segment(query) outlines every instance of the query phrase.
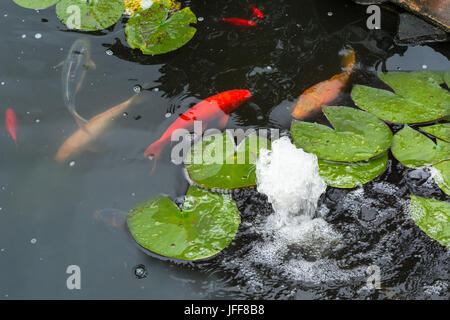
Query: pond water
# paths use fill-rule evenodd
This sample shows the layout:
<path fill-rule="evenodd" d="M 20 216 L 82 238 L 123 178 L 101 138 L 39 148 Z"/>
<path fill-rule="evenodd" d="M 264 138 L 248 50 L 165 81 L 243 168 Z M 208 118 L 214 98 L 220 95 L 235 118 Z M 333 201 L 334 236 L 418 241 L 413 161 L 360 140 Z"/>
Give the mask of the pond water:
<path fill-rule="evenodd" d="M 136 204 L 162 193 L 181 201 L 189 185 L 184 177 L 182 167 L 171 164 L 169 152 L 163 152 L 154 173 L 150 174 L 152 163 L 142 156 L 148 145 L 157 139 L 177 116 L 202 99 L 229 89 L 249 89 L 254 97 L 231 114 L 228 128 L 276 128 L 287 132 L 292 118 L 287 109 L 305 89 L 340 72 L 339 51 L 347 45 L 355 48 L 357 63 L 350 82 L 379 86 L 375 71 L 390 70 L 450 70 L 448 43 L 413 47 L 395 45 L 393 40 L 396 28 L 396 13 L 382 10 L 382 30 L 367 30 L 365 8 L 350 1 L 301 0 L 257 1 L 266 18 L 255 28 L 243 29 L 217 23 L 219 17 L 247 17 L 249 13 L 246 1 L 227 0 L 219 1 L 194 0 L 185 2 L 202 21 L 196 25 L 197 33 L 191 42 L 177 51 L 156 57 L 146 56 L 128 47 L 124 34 L 125 20 L 102 32 L 84 33 L 70 31 L 57 20 L 54 8 L 37 11 L 22 8 L 9 1 L 0 1 L 0 110 L 15 109 L 19 122 L 17 148 L 1 122 L 0 151 L 0 298 L 5 299 L 39 298 L 198 299 L 235 298 L 304 299 L 367 298 L 448 299 L 448 250 L 429 238 L 409 219 L 406 204 L 410 193 L 450 201 L 434 184 L 427 170 L 407 170 L 391 157 L 387 171 L 373 181 L 359 188 L 348 190 L 329 188 L 319 201 L 317 214 L 321 219 L 304 227 L 304 233 L 294 241 L 267 236 L 262 230 L 272 208 L 264 196 L 251 189 L 233 193 L 243 218 L 237 236 L 230 246 L 212 259 L 195 263 L 172 261 L 148 255 L 138 248 L 123 228 L 110 221 Z M 72 42 L 83 37 L 91 41 L 91 56 L 97 67 L 87 71 L 84 85 L 77 95 L 77 111 L 86 118 L 90 118 L 129 98 L 137 84 L 143 87 L 140 99 L 96 143 L 95 148 L 61 164 L 55 162 L 54 157 L 61 143 L 78 128 L 64 104 L 61 91 L 61 68 L 57 65 L 65 59 Z M 365 289 L 367 267 L 380 266 L 382 289 L 376 291 Z M 67 290 L 68 265 L 79 265 L 82 275 L 81 290 Z M 352 106 L 348 87 L 334 104 Z M 147 275 L 141 279 L 134 274 L 138 265 L 145 266 Z M 323 238 L 311 242 L 307 236 L 319 231 Z M 322 116 L 311 120 L 326 123 Z"/>

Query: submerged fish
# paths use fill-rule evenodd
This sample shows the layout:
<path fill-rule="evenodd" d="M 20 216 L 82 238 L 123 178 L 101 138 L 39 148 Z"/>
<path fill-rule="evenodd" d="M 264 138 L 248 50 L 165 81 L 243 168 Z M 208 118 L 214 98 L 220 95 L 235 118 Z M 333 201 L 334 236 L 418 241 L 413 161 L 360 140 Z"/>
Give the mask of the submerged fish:
<path fill-rule="evenodd" d="M 306 90 L 299 98 L 292 113 L 292 116 L 297 119 L 304 119 L 312 115 L 320 110 L 322 106 L 327 104 L 336 99 L 348 81 L 349 79 L 355 63 L 355 53 L 353 49 L 347 49 L 342 52 L 343 56 L 342 66 L 343 72 L 334 76 L 330 79 L 319 83 Z"/>
<path fill-rule="evenodd" d="M 70 49 L 66 59 L 63 64 L 62 77 L 62 90 L 64 102 L 66 105 L 69 111 L 74 117 L 78 124 L 82 126 L 87 123 L 87 120 L 80 116 L 76 111 L 75 98 L 76 93 L 79 91 L 82 85 L 87 71 L 89 67 L 95 68 L 95 65 L 90 56 L 90 42 L 86 39 L 78 39 L 73 44 Z"/>
<path fill-rule="evenodd" d="M 7 109 L 5 115 L 6 128 L 17 146 L 17 125 L 18 123 L 16 115 L 13 109 Z"/>
<path fill-rule="evenodd" d="M 93 216 L 96 222 L 100 223 L 106 226 L 112 231 L 125 231 L 126 225 L 126 221 L 127 213 L 121 210 L 112 208 L 106 208 L 104 209 L 96 210 Z"/>
<path fill-rule="evenodd" d="M 64 161 L 70 157 L 73 157 L 82 152 L 86 148 L 104 132 L 111 124 L 116 117 L 122 114 L 129 107 L 131 103 L 138 95 L 134 95 L 134 96 L 122 103 L 94 117 L 86 123 L 83 127 L 78 130 L 63 143 L 57 152 L 55 159 L 59 162 Z"/>
<path fill-rule="evenodd" d="M 257 9 L 255 5 L 251 5 L 250 7 L 252 10 L 253 14 L 256 18 L 261 19 L 264 17 L 263 13 L 258 9 Z"/>
<path fill-rule="evenodd" d="M 256 26 L 256 23 L 254 21 L 250 20 L 241 19 L 235 18 L 221 18 L 223 19 L 219 19 L 219 21 L 229 23 L 236 26 L 243 27 L 252 27 Z"/>
<path fill-rule="evenodd" d="M 251 97 L 251 92 L 247 90 L 229 90 L 208 98 L 200 102 L 181 115 L 164 133 L 159 139 L 148 147 L 144 154 L 147 157 L 155 157 L 155 164 L 157 159 L 165 146 L 171 139 L 172 133 L 178 129 L 192 129 L 194 125 L 194 121 L 204 121 L 203 130 L 205 130 L 208 122 L 219 118 L 219 125 L 224 128 L 230 113 Z"/>

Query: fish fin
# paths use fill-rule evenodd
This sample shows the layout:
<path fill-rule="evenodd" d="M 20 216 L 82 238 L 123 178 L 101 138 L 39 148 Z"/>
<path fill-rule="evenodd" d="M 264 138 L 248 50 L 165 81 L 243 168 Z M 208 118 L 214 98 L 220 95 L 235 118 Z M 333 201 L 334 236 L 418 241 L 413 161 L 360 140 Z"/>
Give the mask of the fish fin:
<path fill-rule="evenodd" d="M 341 67 L 344 72 L 351 73 L 353 69 L 355 62 L 356 57 L 355 56 L 355 51 L 351 48 L 348 48 L 341 50 L 339 53 L 342 57 Z"/>
<path fill-rule="evenodd" d="M 88 68 L 92 68 L 92 69 L 96 70 L 96 68 L 97 68 L 95 63 L 94 61 L 90 59 L 90 61 L 89 59 L 86 65 Z"/>
<path fill-rule="evenodd" d="M 218 128 L 221 130 L 225 128 L 228 120 L 229 118 L 229 114 L 224 114 L 226 115 L 223 115 L 220 119 L 218 123 Z"/>
<path fill-rule="evenodd" d="M 62 66 L 63 66 L 65 61 L 64 60 L 62 61 L 56 65 L 52 67 L 54 68 L 52 69 L 56 69 Z"/>
<path fill-rule="evenodd" d="M 156 167 L 157 158 L 158 159 L 159 158 L 163 149 L 165 145 L 165 141 L 162 141 L 158 140 L 149 146 L 144 153 L 144 155 L 146 158 L 150 158 L 154 161 L 152 170 L 151 171 L 152 174 Z"/>

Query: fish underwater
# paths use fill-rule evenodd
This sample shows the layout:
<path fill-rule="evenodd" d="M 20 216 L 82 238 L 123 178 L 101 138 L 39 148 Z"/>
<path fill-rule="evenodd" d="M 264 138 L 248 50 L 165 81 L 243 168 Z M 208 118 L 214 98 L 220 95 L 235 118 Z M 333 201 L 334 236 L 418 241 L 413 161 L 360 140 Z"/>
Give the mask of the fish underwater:
<path fill-rule="evenodd" d="M 223 19 L 219 19 L 219 21 L 224 22 L 231 24 L 235 26 L 244 27 L 253 27 L 257 25 L 254 21 L 250 20 L 241 19 L 235 18 L 221 18 Z"/>
<path fill-rule="evenodd" d="M 17 147 L 17 128 L 18 122 L 17 117 L 14 111 L 14 110 L 9 108 L 9 109 L 6 110 L 5 117 L 5 121 L 7 130 L 11 136 Z"/>
<path fill-rule="evenodd" d="M 85 125 L 88 121 L 79 115 L 76 110 L 75 101 L 75 95 L 80 89 L 82 85 L 87 71 L 90 67 L 95 69 L 95 63 L 91 60 L 90 51 L 90 42 L 86 39 L 78 39 L 73 43 L 65 60 L 63 63 L 62 76 L 62 90 L 64 102 L 69 111 L 74 117 L 79 126 Z"/>
<path fill-rule="evenodd" d="M 250 7 L 253 13 L 254 17 L 258 18 L 259 19 L 263 19 L 264 17 L 263 13 L 258 9 L 257 9 L 255 5 L 251 5 Z"/>
<path fill-rule="evenodd" d="M 79 129 L 64 142 L 59 149 L 55 157 L 55 161 L 62 162 L 81 153 L 84 150 L 93 142 L 113 123 L 114 119 L 123 113 L 131 104 L 138 95 L 136 94 L 126 101 L 109 109 L 102 113 L 95 116 Z"/>
<path fill-rule="evenodd" d="M 343 72 L 332 77 L 331 79 L 323 81 L 311 87 L 302 93 L 302 94 L 295 105 L 292 114 L 294 118 L 301 120 L 306 118 L 321 110 L 321 107 L 335 100 L 347 83 L 349 79 L 355 63 L 355 53 L 353 49 L 345 49 L 339 53 L 343 55 L 342 64 Z"/>
<path fill-rule="evenodd" d="M 203 130 L 205 130 L 207 123 L 213 120 L 219 119 L 219 127 L 225 127 L 229 117 L 229 114 L 251 97 L 251 92 L 247 90 L 230 90 L 210 97 L 198 103 L 184 113 L 176 120 L 169 127 L 159 139 L 148 147 L 144 154 L 147 157 L 151 157 L 155 158 L 154 169 L 157 161 L 165 145 L 169 143 L 173 132 L 179 129 L 192 129 L 194 125 L 194 121 L 204 121 Z"/>

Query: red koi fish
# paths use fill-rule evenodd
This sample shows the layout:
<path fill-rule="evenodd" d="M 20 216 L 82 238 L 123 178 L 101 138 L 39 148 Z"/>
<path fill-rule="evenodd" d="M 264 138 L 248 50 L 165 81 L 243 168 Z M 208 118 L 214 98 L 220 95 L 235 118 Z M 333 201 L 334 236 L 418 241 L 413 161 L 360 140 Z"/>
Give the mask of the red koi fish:
<path fill-rule="evenodd" d="M 254 21 L 242 19 L 234 18 L 223 18 L 218 21 L 229 23 L 236 26 L 243 27 L 255 27 L 256 25 L 256 23 Z"/>
<path fill-rule="evenodd" d="M 204 121 L 203 130 L 206 130 L 206 124 L 212 120 L 219 119 L 219 127 L 225 127 L 227 121 L 230 113 L 251 97 L 251 92 L 247 90 L 230 90 L 210 97 L 200 102 L 185 112 L 173 123 L 169 127 L 159 139 L 148 147 L 144 154 L 147 157 L 155 157 L 155 167 L 156 162 L 166 144 L 170 143 L 171 137 L 173 132 L 179 129 L 184 129 L 191 130 L 194 126 L 194 121 Z"/>
<path fill-rule="evenodd" d="M 349 49 L 344 52 L 342 64 L 343 72 L 332 77 L 331 79 L 323 81 L 307 89 L 299 98 L 292 113 L 292 116 L 297 119 L 304 119 L 312 115 L 321 109 L 322 106 L 331 102 L 337 98 L 341 91 L 347 83 L 355 63 L 355 53 L 353 49 Z"/>
<path fill-rule="evenodd" d="M 9 133 L 17 146 L 17 123 L 18 123 L 16 115 L 13 109 L 7 109 L 6 112 L 6 118 L 5 116 L 6 123 L 6 127 Z"/>
<path fill-rule="evenodd" d="M 250 6 L 250 7 L 252 10 L 254 16 L 259 19 L 263 19 L 264 16 L 262 12 L 253 5 Z"/>

